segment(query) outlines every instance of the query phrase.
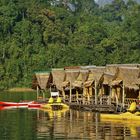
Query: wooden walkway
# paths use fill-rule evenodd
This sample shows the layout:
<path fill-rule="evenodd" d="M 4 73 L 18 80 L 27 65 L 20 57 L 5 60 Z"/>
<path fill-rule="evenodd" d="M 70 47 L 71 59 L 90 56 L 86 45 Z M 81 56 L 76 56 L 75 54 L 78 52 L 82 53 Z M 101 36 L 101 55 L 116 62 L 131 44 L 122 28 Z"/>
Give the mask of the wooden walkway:
<path fill-rule="evenodd" d="M 68 103 L 68 105 L 69 105 L 71 109 L 77 110 L 88 111 L 97 112 L 101 112 L 104 113 L 102 112 L 106 113 L 109 112 L 107 113 L 112 113 L 116 112 L 116 107 L 113 105 L 88 105 L 73 103 Z"/>

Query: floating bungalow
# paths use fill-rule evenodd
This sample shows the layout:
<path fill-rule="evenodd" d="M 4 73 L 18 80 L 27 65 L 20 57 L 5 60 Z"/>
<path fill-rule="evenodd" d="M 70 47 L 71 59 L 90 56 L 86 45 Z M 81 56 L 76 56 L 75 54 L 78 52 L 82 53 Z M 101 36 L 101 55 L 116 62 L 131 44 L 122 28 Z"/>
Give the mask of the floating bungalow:
<path fill-rule="evenodd" d="M 140 73 L 140 69 L 136 67 L 119 67 L 117 74 L 115 78 L 111 83 L 110 86 L 111 86 L 113 90 L 112 91 L 112 98 L 115 97 L 117 105 L 118 104 L 122 104 L 123 108 L 125 105 L 129 105 L 134 101 L 138 104 L 139 104 L 140 96 L 140 92 L 139 87 L 136 83 L 136 82 L 138 78 Z"/>
<path fill-rule="evenodd" d="M 128 107 L 131 103 L 135 101 L 138 105 L 139 104 L 140 98 L 140 64 L 115 64 L 111 65 L 106 65 L 105 67 L 91 66 L 78 66 L 59 68 L 52 69 L 50 72 L 39 72 L 35 73 L 33 81 L 33 86 L 35 90 L 36 88 L 38 93 L 40 89 L 42 91 L 43 91 L 50 88 L 50 92 L 54 89 L 56 90 L 55 91 L 59 92 L 59 96 L 61 96 L 64 102 L 71 104 L 69 105 L 74 104 L 80 106 L 89 106 L 94 108 L 100 108 L 109 107 L 113 105 L 116 109 L 119 107 L 123 108 Z"/>
<path fill-rule="evenodd" d="M 66 69 L 65 72 L 65 78 L 62 84 L 62 88 L 63 86 L 62 90 L 65 103 L 66 102 L 70 102 L 70 103 L 74 101 L 76 102 L 76 90 L 73 86 L 74 81 L 76 80 L 79 74 L 80 70 L 81 69 Z"/>
<path fill-rule="evenodd" d="M 62 84 L 62 83 L 64 80 L 65 76 L 65 72 L 63 68 L 54 68 L 56 69 L 52 69 L 51 73 L 53 78 L 52 81 L 50 88 L 50 93 L 54 94 L 53 93 L 55 94 L 55 92 L 58 92 L 59 96 L 64 97 L 64 95 L 62 91 L 62 87 L 63 89 Z"/>
<path fill-rule="evenodd" d="M 37 90 L 37 99 L 41 98 L 39 97 L 43 98 L 44 101 L 45 99 L 45 92 L 50 86 L 51 81 L 52 83 L 52 76 L 50 72 L 49 71 L 46 71 L 42 72 L 35 72 L 35 74 L 33 76 L 33 81 L 32 88 Z M 43 95 L 40 95 L 41 94 Z"/>

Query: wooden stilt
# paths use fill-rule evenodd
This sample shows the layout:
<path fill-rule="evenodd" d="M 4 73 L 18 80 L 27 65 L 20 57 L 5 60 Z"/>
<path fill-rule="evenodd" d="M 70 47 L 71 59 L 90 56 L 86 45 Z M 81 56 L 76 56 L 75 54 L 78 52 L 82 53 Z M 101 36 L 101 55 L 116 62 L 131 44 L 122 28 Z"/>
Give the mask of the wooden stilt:
<path fill-rule="evenodd" d="M 123 91 L 122 95 L 123 93 L 122 98 L 122 106 L 124 109 L 124 103 L 125 105 L 124 101 L 125 103 L 125 90 L 124 81 L 123 84 Z"/>
<path fill-rule="evenodd" d="M 109 100 L 108 104 L 111 105 L 111 101 L 112 91 L 112 87 L 110 85 L 110 91 L 109 96 Z"/>
<path fill-rule="evenodd" d="M 140 100 L 140 85 L 139 87 L 139 102 Z"/>
<path fill-rule="evenodd" d="M 97 93 L 97 86 L 96 79 L 94 83 L 95 83 L 95 104 L 96 106 L 98 101 L 96 100 L 98 100 Z"/>
<path fill-rule="evenodd" d="M 65 92 L 63 87 L 62 89 L 62 93 L 64 101 L 65 101 L 66 97 L 65 96 Z"/>
<path fill-rule="evenodd" d="M 50 87 L 50 96 L 51 94 L 51 85 Z"/>
<path fill-rule="evenodd" d="M 79 96 L 78 90 L 76 88 L 76 100 L 78 100 Z"/>
<path fill-rule="evenodd" d="M 85 99 L 86 93 L 86 89 L 87 88 L 83 87 L 83 104 L 85 104 Z"/>
<path fill-rule="evenodd" d="M 70 83 L 70 97 L 69 101 L 71 104 L 72 96 L 72 89 L 71 80 Z"/>
<path fill-rule="evenodd" d="M 43 95 L 43 100 L 45 100 L 45 92 L 42 91 Z"/>

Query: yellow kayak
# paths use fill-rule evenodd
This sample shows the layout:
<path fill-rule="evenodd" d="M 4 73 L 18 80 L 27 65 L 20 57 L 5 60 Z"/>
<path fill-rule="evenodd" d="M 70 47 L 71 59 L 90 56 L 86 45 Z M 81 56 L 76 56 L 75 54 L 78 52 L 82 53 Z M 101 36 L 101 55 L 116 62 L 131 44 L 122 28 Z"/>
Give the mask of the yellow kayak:
<path fill-rule="evenodd" d="M 118 114 L 101 114 L 100 117 L 101 120 L 105 119 L 108 120 L 125 120 L 136 121 L 140 121 L 140 115 L 139 117 L 140 113 L 139 112 L 133 113 L 135 114 L 128 112 L 124 113 Z"/>
<path fill-rule="evenodd" d="M 69 106 L 63 103 L 46 103 L 48 104 L 43 104 L 42 103 L 41 108 L 53 110 L 60 110 L 65 109 L 69 109 Z"/>

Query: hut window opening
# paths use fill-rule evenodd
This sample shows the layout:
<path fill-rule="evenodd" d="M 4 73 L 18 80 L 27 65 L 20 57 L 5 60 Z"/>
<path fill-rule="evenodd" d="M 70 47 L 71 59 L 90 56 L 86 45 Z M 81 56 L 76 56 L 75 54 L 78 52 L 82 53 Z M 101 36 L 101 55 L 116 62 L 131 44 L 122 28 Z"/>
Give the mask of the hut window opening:
<path fill-rule="evenodd" d="M 137 90 L 127 88 L 125 91 L 126 95 L 126 98 L 130 98 L 137 99 L 139 96 L 139 91 Z"/>
<path fill-rule="evenodd" d="M 110 86 L 106 85 L 103 85 L 104 91 L 104 95 L 107 95 L 107 97 L 110 93 Z"/>

